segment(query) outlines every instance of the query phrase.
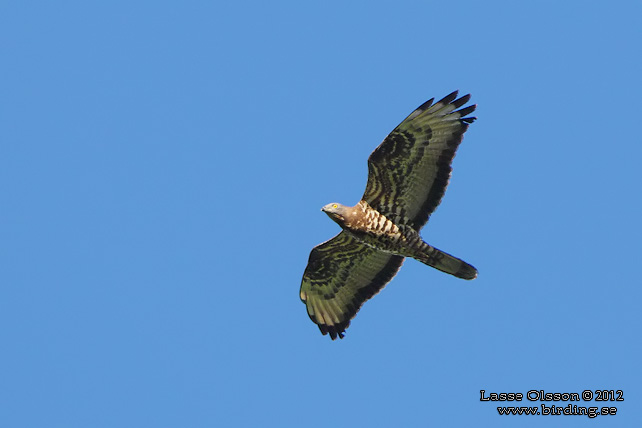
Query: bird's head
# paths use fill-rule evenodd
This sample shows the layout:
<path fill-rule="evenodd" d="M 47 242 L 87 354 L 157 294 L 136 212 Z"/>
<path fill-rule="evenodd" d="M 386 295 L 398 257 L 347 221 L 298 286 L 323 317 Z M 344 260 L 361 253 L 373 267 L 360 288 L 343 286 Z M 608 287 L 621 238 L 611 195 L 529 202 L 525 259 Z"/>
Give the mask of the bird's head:
<path fill-rule="evenodd" d="M 324 206 L 321 210 L 327 214 L 331 219 L 340 224 L 341 224 L 345 221 L 345 217 L 346 213 L 348 207 L 338 203 L 331 203 Z"/>

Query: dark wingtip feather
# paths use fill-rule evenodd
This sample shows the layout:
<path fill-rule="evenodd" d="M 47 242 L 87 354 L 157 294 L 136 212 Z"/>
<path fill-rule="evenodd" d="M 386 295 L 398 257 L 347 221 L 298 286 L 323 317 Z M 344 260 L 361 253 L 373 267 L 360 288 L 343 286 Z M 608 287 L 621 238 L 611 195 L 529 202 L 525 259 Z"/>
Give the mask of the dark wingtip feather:
<path fill-rule="evenodd" d="M 331 339 L 334 341 L 338 338 L 343 339 L 345 331 L 346 326 L 338 325 L 340 326 L 331 326 L 319 324 L 318 326 L 322 334 L 325 335 L 329 334 Z"/>
<path fill-rule="evenodd" d="M 458 99 L 455 100 L 451 103 L 456 107 L 454 108 L 458 108 L 462 106 L 468 102 L 472 96 L 469 94 L 463 96 Z"/>
<path fill-rule="evenodd" d="M 476 104 L 464 108 L 457 111 L 460 115 L 462 118 L 475 111 L 477 106 Z"/>
<path fill-rule="evenodd" d="M 432 98 L 430 99 L 422 104 L 422 105 L 417 108 L 417 110 L 425 110 L 429 108 L 432 104 L 434 102 L 434 98 Z"/>
<path fill-rule="evenodd" d="M 444 98 L 437 102 L 437 104 L 441 103 L 448 104 L 455 100 L 458 94 L 458 90 L 456 90 L 446 96 Z"/>

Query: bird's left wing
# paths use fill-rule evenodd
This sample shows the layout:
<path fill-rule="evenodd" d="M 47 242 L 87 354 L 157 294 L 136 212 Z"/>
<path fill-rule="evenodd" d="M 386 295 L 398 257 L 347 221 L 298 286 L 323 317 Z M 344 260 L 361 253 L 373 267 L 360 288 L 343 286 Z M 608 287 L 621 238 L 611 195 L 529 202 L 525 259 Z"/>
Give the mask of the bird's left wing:
<path fill-rule="evenodd" d="M 343 333 L 357 313 L 363 303 L 379 292 L 396 274 L 403 262 L 404 257 L 381 252 L 363 244 L 342 231 L 335 237 L 313 248 L 303 278 L 300 291 L 300 298 L 306 305 L 308 314 L 325 336 L 328 332 L 333 340 L 337 337 L 343 338 Z"/>
<path fill-rule="evenodd" d="M 439 204 L 443 196 L 451 174 L 451 164 L 464 133 L 475 118 L 466 116 L 475 110 L 476 105 L 460 108 L 470 100 L 470 94 L 457 99 L 457 90 L 433 105 L 432 99 L 423 104 L 413 112 L 386 137 L 382 143 L 373 151 L 368 160 L 369 176 L 363 199 L 372 207 L 399 225 L 407 225 L 419 230 L 427 221 L 430 215 Z"/>

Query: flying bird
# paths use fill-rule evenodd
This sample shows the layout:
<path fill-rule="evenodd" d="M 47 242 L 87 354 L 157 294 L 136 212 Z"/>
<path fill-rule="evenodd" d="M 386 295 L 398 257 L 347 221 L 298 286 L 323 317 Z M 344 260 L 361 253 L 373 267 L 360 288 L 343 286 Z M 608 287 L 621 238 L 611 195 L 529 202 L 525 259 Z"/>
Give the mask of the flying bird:
<path fill-rule="evenodd" d="M 468 127 L 476 118 L 467 116 L 475 110 L 476 104 L 461 108 L 470 100 L 470 94 L 457 98 L 458 90 L 433 104 L 434 99 L 425 102 L 396 127 L 369 156 L 367 185 L 361 201 L 351 207 L 332 202 L 321 209 L 343 229 L 338 235 L 312 249 L 300 289 L 300 298 L 306 304 L 308 315 L 324 335 L 329 334 L 332 340 L 344 337 L 345 331 L 365 301 L 377 294 L 397 273 L 406 257 L 410 257 L 439 270 L 467 280 L 475 279 L 478 271 L 471 265 L 424 242 L 419 233 L 442 199 L 452 171 L 451 163 Z"/>

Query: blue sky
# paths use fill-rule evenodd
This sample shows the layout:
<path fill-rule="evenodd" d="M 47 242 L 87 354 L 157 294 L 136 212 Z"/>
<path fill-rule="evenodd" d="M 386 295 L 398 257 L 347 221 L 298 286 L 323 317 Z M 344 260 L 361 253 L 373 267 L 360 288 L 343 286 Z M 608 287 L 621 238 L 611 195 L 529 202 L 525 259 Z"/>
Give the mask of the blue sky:
<path fill-rule="evenodd" d="M 642 8 L 641 2 L 385 2 L 23 2 L 0 4 L 0 344 L 0 425 L 4 427 L 67 427 L 360 426 L 629 427 L 640 421 L 642 410 L 640 282 L 642 143 L 640 136 Z M 342 341 L 330 342 L 310 321 L 297 293 L 311 247 L 335 235 L 339 227 L 318 210 L 328 202 L 357 203 L 365 187 L 368 155 L 403 118 L 424 101 L 456 90 L 471 94 L 479 109 L 454 162 L 454 175 L 443 202 L 422 233 L 426 241 L 475 265 L 481 274 L 474 282 L 461 281 L 409 259 L 390 285 L 363 307 Z M 480 402 L 480 392 L 622 390 L 624 401 L 572 403 L 587 406 L 617 406 L 616 416 L 499 416 L 494 403 Z M 524 401 L 515 405 L 540 406 L 543 402 Z"/>

